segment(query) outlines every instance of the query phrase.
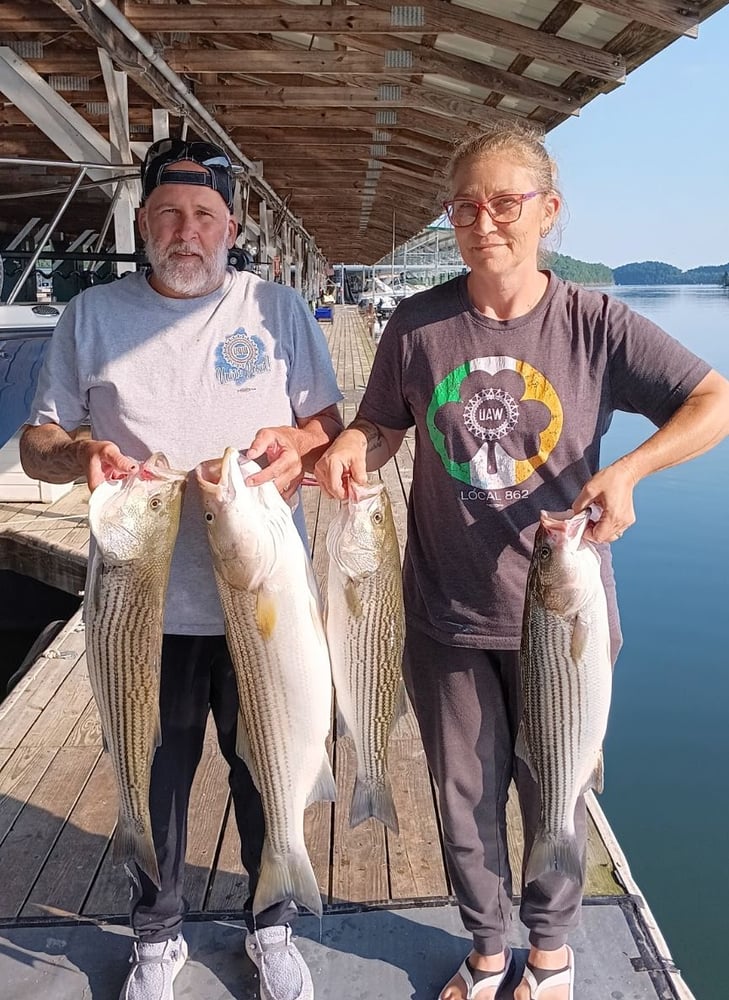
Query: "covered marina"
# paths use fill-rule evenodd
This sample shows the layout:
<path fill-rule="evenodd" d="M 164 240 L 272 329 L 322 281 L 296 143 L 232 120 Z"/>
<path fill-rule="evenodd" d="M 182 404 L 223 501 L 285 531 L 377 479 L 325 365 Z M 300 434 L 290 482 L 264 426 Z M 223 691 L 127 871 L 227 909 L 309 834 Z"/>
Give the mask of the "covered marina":
<path fill-rule="evenodd" d="M 138 167 L 151 141 L 164 137 L 200 138 L 224 146 L 240 177 L 235 210 L 240 226 L 236 264 L 295 287 L 313 306 L 346 269 L 365 278 L 433 267 L 434 250 L 443 273 L 456 266 L 450 234 L 427 228 L 440 215 L 444 170 L 454 141 L 504 120 L 525 119 L 547 133 L 579 112 L 590 101 L 628 83 L 630 72 L 679 39 L 690 39 L 727 0 L 518 0 L 308 2 L 64 0 L 4 0 L 0 8 L 0 399 L 18 398 L 13 363 L 30 327 L 47 338 L 67 298 L 92 283 L 113 279 L 145 262 L 133 215 L 139 203 Z M 37 657 L 0 707 L 0 993 L 6 1000 L 115 998 L 127 969 L 127 880 L 110 862 L 117 801 L 85 667 L 82 623 L 73 615 Z M 396 837 L 371 821 L 350 831 L 344 805 L 316 803 L 307 812 L 307 841 L 325 904 L 323 921 L 301 920 L 302 951 L 311 966 L 318 1000 L 349 994 L 365 1000 L 431 1000 L 462 959 L 466 942 L 444 863 L 438 807 L 414 720 L 408 715 L 393 739 L 392 766 L 402 829 Z M 177 995 L 205 1000 L 258 996 L 253 968 L 244 960 L 240 927 L 248 877 L 241 867 L 224 768 L 211 731 L 195 785 L 186 878 L 191 961 L 178 981 Z M 579 1000 L 688 1000 L 692 998 L 605 818 L 592 800 L 588 884 L 581 929 L 575 937 Z M 88 547 L 87 488 L 78 484 L 62 495 L 17 499 L 0 494 L 0 571 L 30 578 L 76 598 L 83 588 Z M 345 400 L 344 419 L 352 417 L 374 357 L 375 343 L 361 311 L 338 303 L 323 326 Z M 396 508 L 402 545 L 414 443 L 409 434 L 397 456 L 381 471 Z M 324 537 L 334 506 L 314 488 L 305 488 L 303 500 L 318 578 L 325 573 Z M 351 746 L 332 737 L 330 750 L 342 802 L 347 804 L 354 768 Z M 512 803 L 510 851 L 518 872 L 522 848 L 517 805 Z M 515 914 L 510 941 L 524 961 L 527 941 Z M 2 432 L 2 446 L 23 421 L 21 403 Z M 31 316 L 24 327 L 12 307 Z"/>

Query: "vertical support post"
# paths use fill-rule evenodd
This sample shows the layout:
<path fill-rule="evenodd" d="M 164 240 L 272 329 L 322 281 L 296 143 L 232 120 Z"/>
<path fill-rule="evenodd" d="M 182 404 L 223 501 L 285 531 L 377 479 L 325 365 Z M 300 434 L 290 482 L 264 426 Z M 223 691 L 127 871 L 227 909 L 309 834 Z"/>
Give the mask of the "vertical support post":
<path fill-rule="evenodd" d="M 126 73 L 115 70 L 109 54 L 103 49 L 99 49 L 98 54 L 109 102 L 109 126 L 112 163 L 129 164 L 133 162 L 130 144 L 127 77 Z M 134 215 L 140 201 L 141 195 L 139 180 L 124 182 L 124 188 L 114 204 L 114 220 L 115 246 L 118 253 L 133 253 L 135 248 Z M 118 275 L 136 270 L 136 263 L 116 261 L 115 266 Z"/>

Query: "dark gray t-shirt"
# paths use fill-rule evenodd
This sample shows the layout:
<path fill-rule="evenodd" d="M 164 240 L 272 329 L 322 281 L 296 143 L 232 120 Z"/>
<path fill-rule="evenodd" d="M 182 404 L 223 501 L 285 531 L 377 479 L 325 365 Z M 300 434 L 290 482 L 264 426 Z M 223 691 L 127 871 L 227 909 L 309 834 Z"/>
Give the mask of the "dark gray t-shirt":
<path fill-rule="evenodd" d="M 95 439 L 114 441 L 125 454 L 142 461 L 155 451 L 163 451 L 173 467 L 190 471 L 203 460 L 222 456 L 225 447 L 248 448 L 258 428 L 291 425 L 341 400 L 326 342 L 303 299 L 292 289 L 229 269 L 223 285 L 211 294 L 190 299 L 169 298 L 154 291 L 142 273 L 131 274 L 118 281 L 84 291 L 67 305 L 46 352 L 29 424 L 55 422 L 70 431 L 89 419 Z M 193 475 L 189 475 L 167 596 L 165 631 L 180 634 L 223 634 L 224 624 L 212 568 L 198 487 Z M 294 514 L 301 536 L 306 539 L 302 509 Z"/>
<path fill-rule="evenodd" d="M 648 320 L 609 295 L 559 280 L 550 272 L 547 292 L 534 309 L 515 320 L 499 321 L 482 316 L 469 302 L 465 275 L 402 301 L 389 321 L 381 339 L 359 414 L 390 429 L 416 428 L 416 446 L 404 570 L 407 621 L 442 642 L 453 645 L 507 649 L 519 646 L 527 569 L 540 510 L 568 510 L 591 474 L 598 470 L 600 441 L 615 409 L 640 413 L 662 426 L 709 370 L 709 366 Z M 609 546 L 600 546 L 615 642 L 620 639 Z"/>

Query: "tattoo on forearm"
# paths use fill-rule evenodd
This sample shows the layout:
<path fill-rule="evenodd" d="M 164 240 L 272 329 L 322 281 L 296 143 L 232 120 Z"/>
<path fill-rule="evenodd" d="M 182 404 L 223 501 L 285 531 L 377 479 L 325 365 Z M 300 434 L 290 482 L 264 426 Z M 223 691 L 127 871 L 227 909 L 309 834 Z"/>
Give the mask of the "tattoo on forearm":
<path fill-rule="evenodd" d="M 365 435 L 367 443 L 367 451 L 370 452 L 375 450 L 383 444 L 383 437 L 378 427 L 374 424 L 362 418 L 355 418 L 349 426 L 358 430 Z"/>

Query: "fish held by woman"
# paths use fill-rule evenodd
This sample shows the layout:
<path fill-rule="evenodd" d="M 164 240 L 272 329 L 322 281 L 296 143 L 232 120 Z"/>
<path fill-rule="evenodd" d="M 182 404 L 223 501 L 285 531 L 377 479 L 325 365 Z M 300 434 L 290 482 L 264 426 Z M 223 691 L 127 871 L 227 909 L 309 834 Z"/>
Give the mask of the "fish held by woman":
<path fill-rule="evenodd" d="M 395 722 L 406 711 L 407 702 L 401 669 L 404 635 L 404 614 L 400 554 L 390 500 L 383 483 L 363 487 L 350 479 L 347 499 L 328 528 L 326 539 L 329 561 L 327 588 L 326 630 L 330 649 L 340 728 L 352 738 L 357 751 L 357 772 L 348 819 L 352 828 L 372 816 L 378 819 L 396 834 L 399 827 L 387 765 L 388 744 Z"/>
<path fill-rule="evenodd" d="M 603 789 L 602 745 L 607 725 L 611 696 L 612 670 L 607 603 L 600 573 L 600 556 L 596 546 L 582 537 L 592 514 L 589 509 L 576 515 L 541 512 L 527 582 L 520 655 L 523 712 L 516 743 L 516 753 L 525 760 L 540 790 L 541 819 L 525 868 L 525 883 L 556 870 L 581 883 L 583 879 L 583 861 L 577 849 L 574 821 L 576 804 L 580 794 L 592 787 L 599 792 Z"/>
<path fill-rule="evenodd" d="M 119 795 L 119 817 L 113 844 L 114 863 L 134 861 L 158 887 L 160 882 L 150 823 L 149 806 L 150 772 L 155 751 L 160 742 L 159 691 L 165 593 L 179 524 L 186 473 L 171 468 L 165 456 L 158 452 L 143 462 L 137 472 L 124 479 L 104 482 L 94 489 L 89 500 L 89 523 L 94 545 L 84 604 L 87 660 L 90 682 L 100 717 L 105 748 L 110 754 Z"/>
<path fill-rule="evenodd" d="M 331 699 L 331 669 L 317 590 L 310 559 L 287 506 L 272 481 L 246 487 L 245 478 L 261 469 L 255 462 L 239 463 L 239 451 L 227 447 L 223 459 L 200 464 L 195 471 L 201 490 L 214 569 L 224 615 L 227 641 L 235 670 L 241 710 L 238 727 L 238 754 L 244 760 L 261 795 L 266 830 L 258 881 L 253 900 L 254 915 L 287 898 L 321 917 L 321 897 L 304 839 L 304 809 L 310 802 L 335 799 L 335 786 L 325 743 L 330 727 Z"/>

